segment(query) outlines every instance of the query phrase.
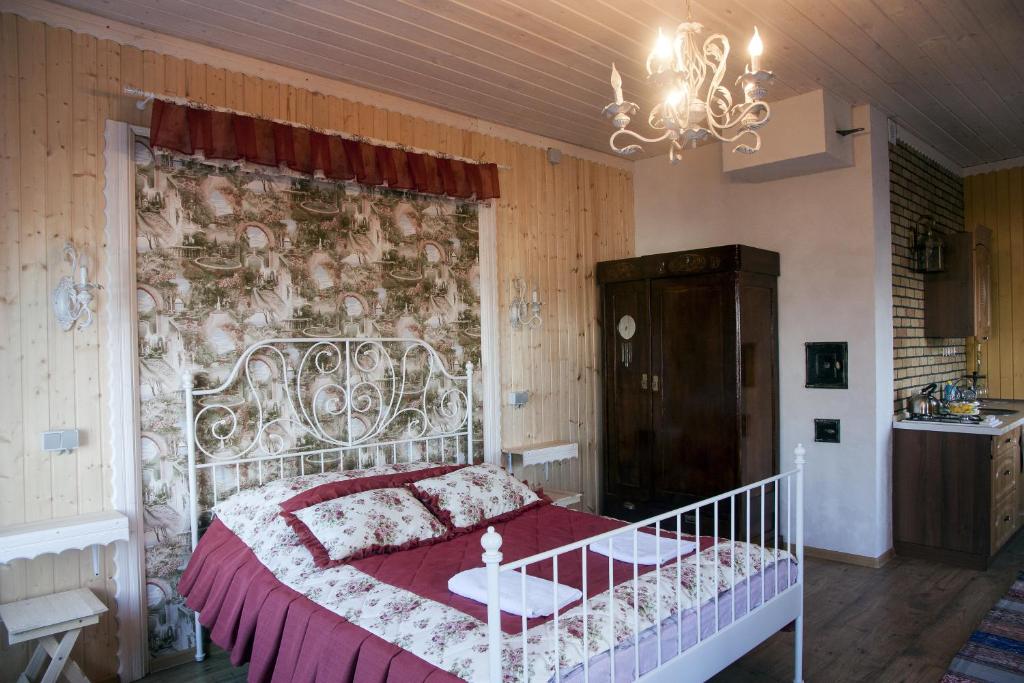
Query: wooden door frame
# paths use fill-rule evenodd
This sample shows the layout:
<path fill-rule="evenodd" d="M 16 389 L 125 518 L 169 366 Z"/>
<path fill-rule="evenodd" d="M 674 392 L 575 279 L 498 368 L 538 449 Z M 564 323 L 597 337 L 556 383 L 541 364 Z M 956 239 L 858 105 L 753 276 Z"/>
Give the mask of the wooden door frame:
<path fill-rule="evenodd" d="M 480 306 L 481 326 L 481 357 L 483 377 L 483 398 L 484 461 L 495 464 L 501 464 L 501 450 L 500 385 L 498 351 L 497 232 L 497 200 L 493 199 L 484 204 L 480 204 L 478 212 L 480 272 L 481 290 Z"/>
<path fill-rule="evenodd" d="M 115 545 L 115 598 L 117 606 L 118 672 L 121 681 L 132 681 L 144 676 L 147 669 L 146 644 L 145 585 L 143 503 L 141 461 L 137 458 L 139 426 L 139 394 L 135 292 L 135 267 L 134 190 L 132 153 L 135 135 L 142 131 L 124 122 L 108 120 L 105 125 L 105 211 L 107 331 L 110 436 L 113 507 L 127 516 L 129 521 L 129 541 Z"/>

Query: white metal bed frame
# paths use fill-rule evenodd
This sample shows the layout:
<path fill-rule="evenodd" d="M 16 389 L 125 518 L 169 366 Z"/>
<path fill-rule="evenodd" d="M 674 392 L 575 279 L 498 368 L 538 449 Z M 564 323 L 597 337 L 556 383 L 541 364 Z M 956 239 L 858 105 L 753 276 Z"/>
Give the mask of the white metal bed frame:
<path fill-rule="evenodd" d="M 439 352 L 423 340 L 396 338 L 291 338 L 260 341 L 245 349 L 223 381 L 214 388 L 196 389 L 192 372 L 184 375 L 190 530 L 193 551 L 199 541 L 200 517 L 227 495 L 273 479 L 337 470 L 357 469 L 406 460 L 430 460 L 437 455 L 440 462 L 472 463 L 474 455 L 473 363 L 465 363 L 465 375 L 450 375 Z M 206 656 L 198 612 L 195 616 L 195 658 L 201 662 Z M 271 382 L 259 381 L 258 362 L 271 374 Z M 200 485 L 209 484 L 208 507 L 203 508 Z M 248 431 L 240 425 L 247 416 L 252 423 Z M 217 483 L 228 474 L 229 486 Z"/>
<path fill-rule="evenodd" d="M 412 460 L 432 460 L 432 450 L 441 462 L 473 463 L 473 365 L 467 362 L 465 375 L 450 375 L 438 351 L 422 340 L 389 338 L 270 339 L 249 346 L 235 363 L 226 379 L 214 388 L 196 389 L 192 373 L 184 375 L 190 521 L 193 550 L 198 542 L 201 515 L 225 495 L 278 478 Z M 627 534 L 633 537 L 633 679 L 648 681 L 705 681 L 791 622 L 795 624 L 794 681 L 802 682 L 803 594 L 803 482 L 804 448 L 797 446 L 794 469 L 732 491 L 605 533 L 502 565 L 501 537 L 491 527 L 481 539 L 488 583 L 487 624 L 490 681 L 502 681 L 502 647 L 508 650 L 517 639 L 522 652 L 524 681 L 529 676 L 526 618 L 519 639 L 503 636 L 498 588 L 502 572 L 521 571 L 524 605 L 528 567 L 551 560 L 554 584 L 558 582 L 558 558 L 579 552 L 583 569 L 583 682 L 590 682 L 587 598 L 587 547 L 594 542 Z M 732 619 L 719 629 L 719 591 L 714 590 L 714 633 L 704 638 L 702 619 L 703 598 L 711 599 L 701 582 L 701 562 L 696 560 L 696 642 L 684 650 L 681 593 L 675 589 L 677 608 L 662 615 L 661 584 L 663 569 L 655 569 L 658 610 L 652 628 L 657 638 L 657 666 L 640 676 L 639 566 L 635 557 L 638 532 L 646 526 L 661 536 L 663 522 L 675 523 L 676 549 L 676 577 L 687 560 L 680 552 L 683 522 L 693 518 L 699 539 L 702 511 L 712 510 L 713 538 L 720 538 L 720 506 L 729 508 L 728 537 L 714 548 L 714 572 L 720 575 L 718 547 L 737 548 L 737 529 L 745 529 L 746 544 L 751 544 L 751 494 L 760 502 L 761 601 L 752 607 L 751 580 L 747 553 L 746 612 L 737 617 L 736 566 L 732 561 Z M 678 642 L 677 654 L 666 656 L 662 647 L 663 621 L 675 617 Z M 765 595 L 767 535 L 773 539 L 775 590 Z M 615 616 L 608 619 L 609 640 L 615 644 L 608 653 L 612 681 L 616 680 L 615 652 L 630 644 L 615 641 Z M 261 380 L 253 375 L 256 361 L 274 363 L 280 377 Z M 195 616 L 195 659 L 206 658 L 198 612 Z M 560 680 L 560 639 L 555 634 L 555 680 Z M 797 561 L 795 571 L 788 559 L 782 573 L 779 557 L 782 550 Z M 765 504 L 771 498 L 772 529 L 765 528 Z M 785 515 L 785 533 L 780 546 L 780 513 Z M 555 609 L 553 634 L 559 633 L 559 611 Z M 241 381 L 243 398 L 231 393 Z M 201 485 L 209 485 L 208 495 L 200 499 Z M 780 574 L 786 573 L 786 587 L 779 588 Z M 746 514 L 737 525 L 737 506 Z M 239 427 L 247 417 L 253 429 Z M 609 589 L 610 614 L 615 598 Z M 218 484 L 226 472 L 229 485 Z M 614 562 L 608 558 L 609 580 Z M 265 395 L 276 391 L 276 401 Z"/>

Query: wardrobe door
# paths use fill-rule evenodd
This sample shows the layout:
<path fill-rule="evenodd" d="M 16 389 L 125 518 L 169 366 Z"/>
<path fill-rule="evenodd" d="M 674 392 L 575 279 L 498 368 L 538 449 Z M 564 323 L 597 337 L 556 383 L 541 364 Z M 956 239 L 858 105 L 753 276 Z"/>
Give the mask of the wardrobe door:
<path fill-rule="evenodd" d="M 606 514 L 628 518 L 641 514 L 650 496 L 650 394 L 648 389 L 650 380 L 650 323 L 647 280 L 604 284 L 603 339 L 605 408 L 604 485 L 605 501 L 604 510 Z"/>
<path fill-rule="evenodd" d="M 654 445 L 653 454 L 654 496 L 660 506 L 667 509 L 724 492 L 738 483 L 737 456 L 736 325 L 734 276 L 729 273 L 654 280 L 651 287 L 652 351 L 652 388 Z"/>
<path fill-rule="evenodd" d="M 775 277 L 743 273 L 739 278 L 740 322 L 740 388 L 742 400 L 740 456 L 741 470 L 741 484 L 751 483 L 771 476 L 777 472 L 779 433 L 777 320 L 777 304 L 776 281 Z"/>

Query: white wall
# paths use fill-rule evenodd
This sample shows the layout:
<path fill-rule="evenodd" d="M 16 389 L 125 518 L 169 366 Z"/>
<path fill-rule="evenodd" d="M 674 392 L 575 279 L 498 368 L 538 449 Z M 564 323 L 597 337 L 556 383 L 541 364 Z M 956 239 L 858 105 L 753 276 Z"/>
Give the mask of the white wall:
<path fill-rule="evenodd" d="M 865 106 L 854 109 L 854 125 L 869 129 L 854 140 L 854 167 L 759 183 L 733 182 L 721 173 L 721 156 L 717 144 L 686 152 L 680 164 L 672 167 L 663 156 L 640 161 L 634 167 L 637 255 L 740 243 L 781 253 L 779 292 L 781 434 L 783 469 L 790 467 L 794 445 L 802 441 L 808 448 L 805 540 L 808 545 L 875 558 L 891 547 L 889 468 L 892 373 L 891 275 L 886 120 L 882 114 Z M 804 343 L 808 341 L 849 341 L 851 386 L 847 391 L 804 388 Z M 813 418 L 840 418 L 841 444 L 813 443 Z"/>

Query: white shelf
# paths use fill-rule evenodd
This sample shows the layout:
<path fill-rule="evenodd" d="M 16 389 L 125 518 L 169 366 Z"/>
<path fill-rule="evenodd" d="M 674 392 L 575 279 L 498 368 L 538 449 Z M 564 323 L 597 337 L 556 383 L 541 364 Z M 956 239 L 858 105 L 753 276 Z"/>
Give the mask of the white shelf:
<path fill-rule="evenodd" d="M 544 493 L 552 500 L 552 504 L 561 507 L 569 507 L 572 505 L 580 503 L 581 499 L 581 493 L 570 491 L 564 491 L 556 489 L 544 489 Z"/>
<path fill-rule="evenodd" d="M 506 459 L 506 465 L 509 472 L 515 473 L 517 467 L 522 468 L 540 465 L 544 466 L 546 482 L 549 475 L 549 468 L 552 463 L 570 461 L 578 458 L 578 446 L 576 442 L 560 441 L 550 441 L 541 443 L 503 448 L 503 454 Z M 566 507 L 579 503 L 581 499 L 581 493 L 574 491 L 564 491 L 545 487 L 545 492 L 552 500 L 555 505 Z"/>
<path fill-rule="evenodd" d="M 575 442 L 559 441 L 551 441 L 542 443 L 504 448 L 503 452 L 508 460 L 510 470 L 514 465 L 531 466 L 569 460 L 578 458 L 578 446 Z"/>
<path fill-rule="evenodd" d="M 107 511 L 0 527 L 0 563 L 5 563 L 18 559 L 31 559 L 40 555 L 74 549 L 84 549 L 90 546 L 105 545 L 118 541 L 127 541 L 129 537 L 128 517 L 121 512 Z"/>

